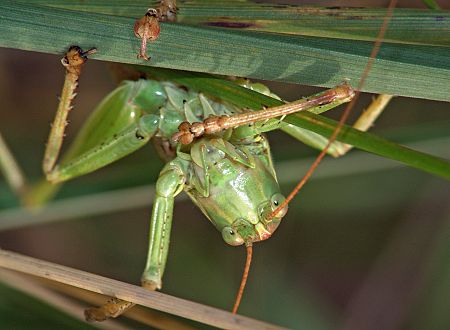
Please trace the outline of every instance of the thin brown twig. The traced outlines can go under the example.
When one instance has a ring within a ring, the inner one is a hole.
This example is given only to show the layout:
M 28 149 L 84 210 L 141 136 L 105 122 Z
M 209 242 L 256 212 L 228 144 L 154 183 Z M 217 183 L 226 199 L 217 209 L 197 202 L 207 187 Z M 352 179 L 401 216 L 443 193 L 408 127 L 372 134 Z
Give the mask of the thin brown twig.
M 9 269 L 49 279 L 87 290 L 118 298 L 161 311 L 176 315 L 220 328 L 233 329 L 284 329 L 282 327 L 238 315 L 225 311 L 158 292 L 149 291 L 141 287 L 82 271 L 30 257 L 4 250 L 0 250 L 0 266 Z
M 139 306 L 136 306 L 124 313 L 123 316 L 154 328 L 164 330 L 193 330 L 196 329 L 175 319 L 168 316 L 163 313 Z M 88 303 L 91 305 L 99 305 L 105 302 L 105 296 L 99 294 L 61 283 L 42 278 L 28 276 L 26 277 L 32 280 L 37 281 L 42 285 L 56 291 L 77 299 Z M 110 319 L 96 324 L 97 326 L 103 324 L 105 322 L 109 323 Z M 83 315 L 83 311 L 80 311 L 79 315 Z

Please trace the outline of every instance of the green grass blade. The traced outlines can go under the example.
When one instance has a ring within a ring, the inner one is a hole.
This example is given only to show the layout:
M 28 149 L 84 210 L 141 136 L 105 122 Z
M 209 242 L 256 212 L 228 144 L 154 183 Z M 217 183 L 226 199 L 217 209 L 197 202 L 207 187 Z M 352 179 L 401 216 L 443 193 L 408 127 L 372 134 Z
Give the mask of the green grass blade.
M 232 28 L 242 30 L 282 33 L 287 33 L 297 35 L 344 39 L 374 41 L 388 10 L 384 8 L 328 8 L 301 6 L 247 3 L 239 2 L 233 5 L 214 2 L 212 5 L 199 1 L 193 1 L 185 5 L 185 10 L 180 14 L 179 22 L 204 26 L 212 26 Z M 450 13 L 445 11 L 434 11 L 400 8 L 395 10 L 385 37 L 385 42 L 450 46 Z
M 257 3 L 250 1 L 206 1 L 192 0 L 179 3 L 178 22 L 203 26 L 213 26 L 255 31 L 296 34 L 297 35 L 323 37 L 345 39 L 374 41 L 380 27 L 387 12 L 386 8 L 343 8 L 337 7 L 331 8 L 263 3 Z M 385 37 L 387 42 L 412 43 L 426 45 L 435 45 L 450 46 L 450 13 L 445 11 L 437 11 L 418 9 L 399 8 L 395 10 Z M 109 1 L 99 0 L 93 0 L 86 2 L 59 0 L 47 1 L 35 0 L 27 2 L 74 10 L 100 13 L 135 18 L 142 16 L 145 10 L 141 0 L 126 1 L 122 0 Z M 152 1 L 149 6 L 156 6 L 156 1 Z
M 405 147 L 372 134 L 354 129 L 348 126 L 344 126 L 341 130 L 337 138 L 340 141 L 353 145 L 358 148 L 378 155 L 387 158 L 399 161 L 407 165 L 443 178 L 450 180 L 450 162 L 440 158 Z M 247 89 L 237 85 L 233 82 L 213 77 L 207 75 L 152 68 L 138 67 L 141 71 L 147 72 L 154 77 L 162 79 L 168 79 L 194 89 L 236 104 L 240 107 L 254 109 L 260 109 L 264 106 L 269 107 L 283 104 L 283 102 Z M 302 128 L 310 130 L 326 137 L 330 137 L 337 125 L 336 121 L 322 116 L 307 112 L 304 112 L 286 117 L 285 121 Z
M 450 180 L 450 162 L 440 158 L 417 151 L 408 148 L 366 132 L 362 132 L 354 129 L 346 125 L 339 133 L 338 140 L 351 144 L 360 149 L 388 158 L 396 160 L 408 165 Z M 336 126 L 336 122 L 325 117 L 321 118 L 324 121 L 318 125 L 316 115 L 309 113 L 305 113 L 301 115 L 297 115 L 286 120 L 290 123 L 310 130 L 327 137 L 330 137 Z
M 435 0 L 422 0 L 424 3 L 425 4 L 431 9 L 438 10 L 440 9 L 440 7 Z
M 139 41 L 133 34 L 134 19 L 123 17 L 75 11 L 18 3 L 2 2 L 0 6 L 0 46 L 62 55 L 69 45 L 76 44 L 85 48 L 96 46 L 99 52 L 93 58 L 108 61 L 148 65 L 161 67 L 274 80 L 330 87 L 348 78 L 355 86 L 362 73 L 373 45 L 369 42 L 283 35 L 191 26 L 180 24 L 163 24 L 160 38 L 149 46 L 148 52 L 153 58 L 146 64 L 135 58 L 139 48 Z M 450 48 L 397 44 L 384 44 L 364 87 L 364 91 L 430 99 L 450 101 Z

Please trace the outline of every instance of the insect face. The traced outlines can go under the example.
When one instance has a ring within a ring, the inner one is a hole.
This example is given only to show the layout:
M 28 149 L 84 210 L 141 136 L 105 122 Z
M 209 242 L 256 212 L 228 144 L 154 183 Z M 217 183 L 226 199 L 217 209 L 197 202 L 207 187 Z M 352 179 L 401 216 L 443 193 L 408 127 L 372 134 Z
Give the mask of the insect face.
M 195 143 L 191 150 L 191 155 L 194 162 L 190 185 L 189 195 L 221 233 L 225 242 L 233 246 L 261 241 L 269 238 L 277 228 L 281 219 L 287 213 L 287 206 L 276 217 L 270 218 L 269 215 L 284 201 L 270 159 L 270 152 L 264 138 L 258 143 L 250 145 L 234 145 L 220 138 L 204 138 Z

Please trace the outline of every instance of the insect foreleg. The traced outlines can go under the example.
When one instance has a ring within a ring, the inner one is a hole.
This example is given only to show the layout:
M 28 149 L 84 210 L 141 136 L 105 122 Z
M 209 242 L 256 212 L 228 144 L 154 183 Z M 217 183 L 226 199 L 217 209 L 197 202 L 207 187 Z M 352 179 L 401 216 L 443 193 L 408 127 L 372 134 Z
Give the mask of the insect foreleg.
M 181 167 L 176 164 L 176 159 L 166 165 L 162 171 L 156 185 L 156 196 L 152 212 L 149 236 L 149 247 L 146 266 L 141 279 L 143 286 L 151 290 L 160 289 L 162 286 L 162 277 L 164 272 L 169 245 L 173 212 L 174 198 L 182 191 L 185 181 L 185 175 Z
M 392 98 L 394 96 L 385 94 L 380 94 L 374 99 L 365 112 L 362 113 L 353 126 L 353 128 L 363 131 L 366 131 L 371 128 L 378 117 L 379 117 Z M 344 155 L 353 148 L 353 146 L 338 141 L 334 141 L 330 147 L 337 151 L 332 156 L 339 157 Z
M 131 125 L 124 130 L 103 143 L 89 150 L 67 163 L 55 167 L 51 172 L 47 174 L 47 180 L 56 183 L 65 181 L 81 175 L 89 173 L 107 165 L 129 154 L 145 145 L 158 129 L 159 120 L 159 116 L 153 115 L 145 115 L 136 123 Z
M 185 175 L 181 164 L 175 159 L 164 167 L 156 184 L 156 194 L 151 219 L 149 235 L 149 248 L 146 266 L 141 279 L 142 286 L 150 290 L 160 289 L 162 286 L 162 278 L 166 263 L 169 246 L 171 228 L 173 213 L 174 198 L 182 191 L 185 181 Z M 120 316 L 125 311 L 134 306 L 134 304 L 120 299 L 113 298 L 104 305 L 98 308 L 93 308 L 86 310 L 85 315 L 87 320 L 103 321 L 108 318 Z
M 164 92 L 162 85 L 158 82 L 149 80 L 139 80 L 137 81 L 126 81 L 105 97 L 89 116 L 72 143 L 57 165 L 46 175 L 55 182 L 67 180 L 96 169 L 118 159 L 145 144 L 158 126 L 159 116 L 145 114 L 159 114 L 158 110 L 166 101 L 167 97 Z M 46 180 L 42 180 L 28 189 L 23 199 L 25 205 L 32 207 L 43 205 L 54 196 L 60 185 L 50 183 Z

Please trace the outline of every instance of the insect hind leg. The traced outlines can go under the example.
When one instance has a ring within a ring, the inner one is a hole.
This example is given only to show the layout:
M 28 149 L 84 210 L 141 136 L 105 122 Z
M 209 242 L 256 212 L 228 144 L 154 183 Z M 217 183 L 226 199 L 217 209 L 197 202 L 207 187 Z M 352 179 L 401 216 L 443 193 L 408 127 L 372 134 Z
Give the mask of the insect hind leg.
M 380 94 L 373 100 L 369 106 L 360 116 L 354 124 L 353 128 L 366 132 L 368 130 L 372 127 L 374 123 L 384 110 L 390 101 L 393 97 L 392 95 L 384 94 Z M 334 152 L 333 156 L 338 157 L 345 155 L 349 151 L 354 147 L 348 144 L 343 143 L 335 140 L 331 146 Z
M 72 103 L 76 95 L 75 91 L 78 85 L 78 80 L 80 76 L 82 67 L 87 60 L 87 56 L 96 52 L 96 48 L 92 48 L 84 52 L 79 46 L 71 46 L 61 61 L 66 70 L 65 79 L 60 98 L 58 107 L 51 129 L 46 147 L 42 167 L 43 165 L 43 170 L 46 174 L 52 171 L 59 156 L 65 133 L 65 128 L 67 124 L 67 118 L 70 111 L 73 108 Z

